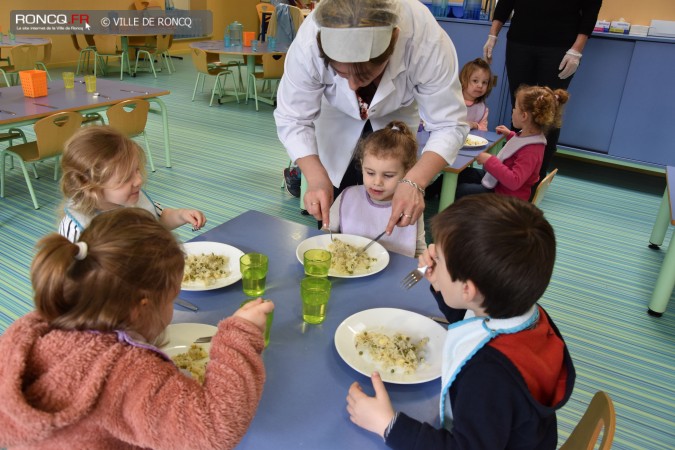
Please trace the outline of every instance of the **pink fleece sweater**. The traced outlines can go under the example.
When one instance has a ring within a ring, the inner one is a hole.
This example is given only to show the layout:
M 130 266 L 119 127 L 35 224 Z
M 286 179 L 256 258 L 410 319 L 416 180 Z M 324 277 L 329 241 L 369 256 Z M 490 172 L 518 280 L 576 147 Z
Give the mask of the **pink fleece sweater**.
M 52 330 L 39 314 L 32 312 L 13 323 L 0 338 L 0 445 L 15 449 L 134 449 L 139 448 L 188 449 L 233 448 L 241 440 L 254 416 L 262 393 L 265 377 L 262 358 L 263 340 L 260 330 L 251 323 L 239 318 L 228 318 L 220 322 L 212 343 L 204 386 L 179 372 L 175 365 L 154 351 L 119 342 L 115 333 L 100 334 L 84 331 Z

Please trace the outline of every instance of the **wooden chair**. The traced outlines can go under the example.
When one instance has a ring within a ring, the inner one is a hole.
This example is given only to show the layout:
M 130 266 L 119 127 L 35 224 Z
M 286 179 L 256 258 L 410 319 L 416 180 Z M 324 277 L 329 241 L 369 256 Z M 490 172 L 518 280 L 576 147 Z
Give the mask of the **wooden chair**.
M 255 6 L 257 11 L 259 20 L 259 29 L 258 40 L 265 41 L 265 39 L 271 18 L 274 14 L 275 8 L 271 3 L 259 3 Z
M 141 47 L 137 48 L 136 56 L 136 60 L 134 72 L 138 71 L 139 58 L 143 55 L 145 56 L 145 60 L 149 61 L 154 77 L 157 78 L 154 62 L 154 58 L 158 57 L 161 63 L 163 57 L 164 60 L 164 64 L 167 68 L 167 70 L 171 75 L 171 65 L 170 56 L 168 52 L 172 39 L 172 35 L 156 35 L 156 43 L 154 47 Z
M 278 44 L 284 44 L 289 45 L 297 34 L 298 30 L 304 19 L 304 16 L 299 8 L 284 4 L 280 4 L 276 6 L 275 11 L 271 16 L 267 30 L 266 36 L 275 36 Z M 279 16 L 282 15 L 285 8 L 287 7 L 292 29 L 292 36 L 282 36 L 279 32 L 280 27 L 279 24 Z
M 52 40 L 48 39 L 49 42 L 43 46 L 43 51 L 42 58 L 35 63 L 35 68 L 45 71 L 50 82 L 52 80 L 46 66 L 51 60 L 52 44 Z
M 37 46 L 26 44 L 23 44 L 12 47 L 10 50 L 10 57 L 11 65 L 0 67 L 0 71 L 4 78 L 7 87 L 18 83 L 18 72 L 24 70 L 31 70 L 35 68 L 37 60 L 38 50 Z
M 108 58 L 120 58 L 120 80 L 123 80 L 124 66 L 126 60 L 128 75 L 131 75 L 131 70 L 128 53 L 118 45 L 119 37 L 114 35 L 94 35 L 95 51 L 94 73 L 97 73 L 97 65 L 99 60 L 103 61 L 104 57 L 106 66 Z
M 32 200 L 35 210 L 39 208 L 31 181 L 25 163 L 33 163 L 47 159 L 54 158 L 56 161 L 54 169 L 54 179 L 58 180 L 59 158 L 66 142 L 82 124 L 82 116 L 74 112 L 62 112 L 44 118 L 36 122 L 34 126 L 36 141 L 14 145 L 0 151 L 0 197 L 4 198 L 5 176 L 5 165 L 6 157 L 10 156 L 19 160 Z M 33 167 L 35 178 L 38 178 L 34 165 Z
M 239 96 L 237 86 L 233 72 L 226 67 L 215 64 L 218 60 L 218 55 L 213 53 L 208 53 L 201 49 L 193 48 L 191 52 L 193 63 L 198 73 L 195 85 L 193 92 L 192 101 L 194 101 L 197 88 L 201 78 L 202 84 L 202 92 L 204 85 L 204 81 L 207 75 L 216 77 L 212 91 L 209 106 L 212 106 L 213 101 L 215 94 L 217 88 L 221 96 L 225 94 L 225 84 L 227 79 L 227 75 L 232 75 L 235 95 L 239 104 Z
M 598 450 L 609 450 L 612 444 L 616 425 L 616 415 L 612 400 L 606 392 L 598 391 L 592 399 L 586 411 L 579 422 L 566 441 L 561 445 L 560 450 L 593 450 L 602 431 L 604 430 Z
M 130 137 L 142 135 L 145 141 L 146 153 L 152 172 L 155 172 L 155 168 L 151 153 L 147 136 L 145 129 L 150 105 L 148 101 L 141 99 L 129 99 L 116 104 L 107 109 L 106 114 L 111 127 Z
M 539 206 L 544 197 L 544 196 L 550 185 L 558 170 L 557 168 L 552 171 L 543 179 L 541 181 L 537 187 L 534 195 L 531 201 L 535 206 Z
M 284 67 L 285 55 L 262 54 L 263 68 L 262 72 L 257 72 L 248 75 L 249 77 L 249 81 L 247 85 L 246 103 L 248 103 L 249 94 L 251 86 L 253 87 L 253 91 L 256 107 L 256 111 L 258 111 L 258 101 L 257 80 L 262 79 L 265 81 L 277 81 L 271 89 L 270 100 L 274 100 L 279 82 L 284 72 Z

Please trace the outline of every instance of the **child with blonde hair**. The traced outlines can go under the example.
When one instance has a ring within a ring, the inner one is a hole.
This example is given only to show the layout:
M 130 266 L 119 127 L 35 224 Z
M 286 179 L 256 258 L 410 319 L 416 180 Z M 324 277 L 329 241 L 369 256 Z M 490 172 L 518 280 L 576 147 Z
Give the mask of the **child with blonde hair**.
M 184 267 L 184 253 L 173 235 L 148 212 L 137 208 L 122 208 L 96 215 L 75 244 L 55 232 L 41 240 L 30 270 L 36 310 L 15 321 L 0 338 L 0 438 L 0 446 L 39 449 L 72 448 L 102 449 L 179 448 L 233 448 L 241 440 L 253 418 L 263 390 L 265 371 L 262 358 L 266 317 L 274 308 L 273 302 L 256 299 L 221 321 L 211 343 L 210 362 L 206 368 L 204 385 L 183 374 L 157 346 L 173 316 L 173 301 L 180 290 Z
M 171 230 L 189 222 L 196 231 L 206 223 L 205 215 L 199 210 L 163 208 L 160 204 L 153 202 L 142 188 L 145 180 L 145 154 L 140 146 L 128 137 L 108 126 L 83 127 L 67 142 L 61 160 L 62 175 L 61 188 L 65 198 L 64 216 L 59 224 L 59 233 L 68 238 L 72 242 L 76 242 L 79 236 L 93 218 L 101 212 L 121 207 L 134 206 L 142 208 L 150 212 L 165 226 Z
M 462 92 L 467 110 L 467 120 L 471 129 L 475 129 L 487 131 L 489 110 L 485 102 L 492 89 L 492 73 L 489 64 L 479 57 L 463 65 L 459 78 L 462 88 Z
M 364 184 L 348 187 L 337 197 L 330 210 L 330 229 L 335 232 L 358 235 L 373 239 L 384 231 L 391 216 L 392 200 L 396 187 L 417 161 L 418 144 L 414 135 L 402 121 L 392 121 L 384 128 L 370 134 L 359 142 L 355 157 L 361 168 Z M 382 237 L 379 241 L 386 249 L 412 257 L 421 254 L 426 248 L 424 219 L 422 215 L 416 223 L 406 227 L 395 227 L 391 235 Z
M 502 125 L 496 128 L 497 133 L 506 136 L 507 142 L 496 156 L 483 152 L 477 156 L 476 161 L 483 165 L 483 169 L 469 168 L 461 172 L 458 178 L 456 199 L 471 194 L 493 192 L 498 194 L 517 197 L 528 201 L 534 187 L 539 180 L 539 174 L 543 159 L 546 142 L 545 134 L 551 127 L 560 127 L 562 118 L 563 106 L 569 99 L 568 92 L 560 88 L 554 91 L 547 87 L 535 86 L 521 86 L 516 92 L 516 100 L 512 114 L 513 126 L 521 130 L 517 133 Z

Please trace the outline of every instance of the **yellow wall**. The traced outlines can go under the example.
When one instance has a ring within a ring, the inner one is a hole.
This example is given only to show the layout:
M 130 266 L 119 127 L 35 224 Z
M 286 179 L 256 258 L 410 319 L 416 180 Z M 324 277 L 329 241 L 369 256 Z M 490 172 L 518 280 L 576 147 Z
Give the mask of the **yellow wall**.
M 622 17 L 632 24 L 649 25 L 652 19 L 675 21 L 675 0 L 603 0 L 603 4 L 599 15 L 599 19 L 612 20 L 617 20 Z
M 621 17 L 634 24 L 649 25 L 651 19 L 658 19 L 675 21 L 675 0 L 603 0 L 603 5 L 598 18 L 609 20 L 615 20 Z M 245 31 L 256 31 L 258 27 L 258 20 L 255 6 L 259 0 L 206 0 L 206 7 L 212 11 L 213 17 L 213 39 L 222 39 L 225 28 L 228 24 L 236 20 L 242 23 Z M 29 4 L 26 0 L 0 0 L 0 26 L 2 31 L 6 33 L 9 29 L 9 21 L 10 11 L 24 9 L 38 10 L 42 9 L 47 10 L 55 9 L 55 0 L 31 0 Z M 78 54 L 75 50 L 68 35 L 40 36 L 51 37 L 54 41 L 51 66 L 71 66 L 76 64 Z M 128 9 L 134 0 L 108 0 L 97 2 L 90 0 L 66 0 L 63 7 L 68 10 L 109 9 Z M 172 48 L 171 53 L 183 53 L 187 52 L 189 41 L 176 41 Z

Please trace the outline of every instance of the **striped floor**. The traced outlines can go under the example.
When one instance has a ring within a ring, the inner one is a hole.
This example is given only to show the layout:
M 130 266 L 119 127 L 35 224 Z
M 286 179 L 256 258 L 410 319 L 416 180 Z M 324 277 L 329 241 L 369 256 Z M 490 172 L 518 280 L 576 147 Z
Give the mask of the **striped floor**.
M 578 376 L 573 398 L 559 414 L 561 441 L 570 433 L 596 390 L 606 390 L 615 402 L 618 418 L 614 449 L 675 449 L 675 300 L 662 319 L 646 315 L 646 306 L 665 251 L 650 251 L 646 245 L 665 184 L 663 179 L 560 158 L 555 164 L 560 170 L 541 206 L 557 232 L 558 256 L 553 279 L 542 301 L 564 334 L 575 362 Z M 176 62 L 177 74 L 160 73 L 157 80 L 147 73 L 124 82 L 168 88 L 173 93 L 165 99 L 170 115 L 173 168 L 164 168 L 161 128 L 157 117 L 151 116 L 148 127 L 157 173 L 149 173 L 147 188 L 153 198 L 169 206 L 203 209 L 209 221 L 206 230 L 251 208 L 308 225 L 315 223 L 299 213 L 298 201 L 281 189 L 281 170 L 289 161 L 276 136 L 271 107 L 262 103 L 258 113 L 253 105 L 231 103 L 209 108 L 207 91 L 190 101 L 196 75 L 188 59 Z M 41 178 L 33 182 L 42 209 L 34 211 L 23 178 L 16 168 L 8 174 L 5 198 L 0 200 L 0 332 L 33 307 L 28 269 L 37 238 L 56 229 L 57 213 L 61 200 L 56 182 L 51 177 L 52 163 L 40 164 Z M 187 226 L 177 231 L 182 240 L 195 236 Z M 436 207 L 436 201 L 428 206 L 428 216 Z

